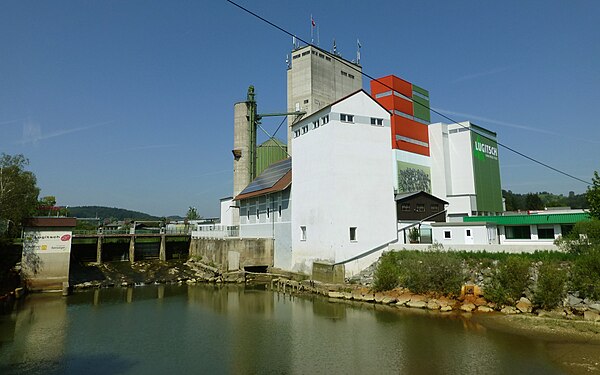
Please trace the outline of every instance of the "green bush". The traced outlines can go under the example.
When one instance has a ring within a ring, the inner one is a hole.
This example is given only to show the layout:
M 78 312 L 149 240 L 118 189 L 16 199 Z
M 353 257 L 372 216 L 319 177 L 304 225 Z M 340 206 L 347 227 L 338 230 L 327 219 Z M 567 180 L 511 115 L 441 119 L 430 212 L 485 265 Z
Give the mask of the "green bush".
M 560 248 L 572 254 L 584 254 L 600 246 L 600 220 L 596 219 L 591 219 L 593 220 L 580 221 L 576 223 L 571 231 L 566 235 L 559 238 L 555 242 Z
M 596 300 L 600 300 L 600 247 L 596 247 L 589 250 L 577 258 L 574 263 L 571 272 L 571 288 L 579 293 L 579 297 L 584 298 L 590 298 Z
M 429 292 L 447 295 L 458 295 L 465 278 L 461 259 L 455 254 L 450 252 L 434 251 L 429 252 L 414 252 L 405 254 L 400 263 L 400 281 L 402 286 L 406 287 L 415 293 L 425 293 Z
M 529 273 L 530 261 L 522 257 L 516 256 L 509 256 L 503 261 L 499 263 L 498 267 L 492 276 L 490 283 L 484 287 L 484 297 L 488 300 L 497 304 L 503 305 L 516 303 L 520 298 L 525 289 L 528 285 L 529 281 Z
M 396 287 L 399 282 L 399 278 L 398 253 L 394 252 L 387 252 L 382 255 L 376 268 L 374 275 L 374 290 L 379 291 L 386 290 L 390 290 Z
M 547 310 L 553 309 L 559 305 L 566 296 L 566 285 L 568 277 L 566 270 L 560 268 L 558 264 L 549 262 L 543 264 L 539 267 L 538 274 L 538 279 L 534 294 L 534 301 L 535 305 Z

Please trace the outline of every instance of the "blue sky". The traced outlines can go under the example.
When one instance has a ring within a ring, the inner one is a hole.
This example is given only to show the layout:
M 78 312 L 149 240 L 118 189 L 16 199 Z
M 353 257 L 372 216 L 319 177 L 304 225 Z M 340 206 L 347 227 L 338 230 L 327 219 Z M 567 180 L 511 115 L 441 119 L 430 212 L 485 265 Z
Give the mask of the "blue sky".
M 4 1 L 0 3 L 0 152 L 27 155 L 43 195 L 55 195 L 60 205 L 105 205 L 143 211 L 155 215 L 182 215 L 193 205 L 205 216 L 218 216 L 218 199 L 232 193 L 233 104 L 244 100 L 248 85 L 255 85 L 260 112 L 277 112 L 286 110 L 286 56 L 292 45 L 291 38 L 246 14 L 225 1 Z M 329 50 L 335 37 L 338 50 L 349 59 L 356 55 L 356 38 L 360 38 L 363 70 L 374 77 L 394 74 L 429 90 L 432 107 L 459 121 L 470 120 L 498 133 L 499 141 L 587 181 L 600 168 L 600 126 L 596 112 L 600 103 L 600 1 L 514 1 L 492 2 L 470 1 L 241 1 L 240 3 L 303 38 L 310 39 L 310 14 L 319 26 L 320 46 Z M 502 187 L 516 192 L 549 191 L 557 193 L 584 192 L 586 185 L 537 166 L 500 148 Z M 263 122 L 272 133 L 281 120 L 274 117 Z M 284 129 L 277 136 L 285 140 Z M 362 80 L 368 91 L 369 79 Z

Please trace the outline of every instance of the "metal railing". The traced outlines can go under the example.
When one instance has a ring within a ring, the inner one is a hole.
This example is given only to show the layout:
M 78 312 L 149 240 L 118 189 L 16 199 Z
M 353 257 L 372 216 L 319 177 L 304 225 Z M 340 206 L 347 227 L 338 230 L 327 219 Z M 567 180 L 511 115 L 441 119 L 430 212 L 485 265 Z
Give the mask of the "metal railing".
M 139 229 L 135 230 L 129 229 L 108 229 L 86 230 L 73 230 L 73 235 L 114 235 L 137 234 L 156 234 L 179 235 L 191 235 L 192 231 L 192 228 L 176 228 L 172 229 L 164 228 L 158 228 L 154 229 Z
M 196 229 L 191 234 L 192 238 L 226 238 L 239 237 L 239 226 L 230 226 L 222 225 L 211 224 L 207 225 L 198 225 Z

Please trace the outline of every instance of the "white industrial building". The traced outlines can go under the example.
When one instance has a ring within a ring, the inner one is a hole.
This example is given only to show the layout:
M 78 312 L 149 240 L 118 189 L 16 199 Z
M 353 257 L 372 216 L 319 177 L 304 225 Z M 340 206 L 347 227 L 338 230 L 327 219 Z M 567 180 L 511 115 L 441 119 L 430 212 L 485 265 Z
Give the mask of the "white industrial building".
M 364 91 L 360 90 L 341 100 L 327 106 L 293 125 L 293 172 L 292 195 L 294 201 L 292 213 L 292 270 L 310 273 L 314 260 L 335 263 L 342 262 L 397 239 L 397 231 L 392 169 L 392 155 L 389 144 L 390 132 L 390 114 Z M 358 272 L 375 261 L 381 252 L 375 253 L 345 265 L 347 275 Z
M 449 202 L 447 214 L 448 221 L 462 221 L 463 216 L 497 215 L 504 211 L 502 200 L 499 168 L 498 149 L 496 141 L 496 134 L 467 121 L 462 123 L 450 124 L 440 123 L 430 124 L 428 128 L 430 141 L 432 194 Z

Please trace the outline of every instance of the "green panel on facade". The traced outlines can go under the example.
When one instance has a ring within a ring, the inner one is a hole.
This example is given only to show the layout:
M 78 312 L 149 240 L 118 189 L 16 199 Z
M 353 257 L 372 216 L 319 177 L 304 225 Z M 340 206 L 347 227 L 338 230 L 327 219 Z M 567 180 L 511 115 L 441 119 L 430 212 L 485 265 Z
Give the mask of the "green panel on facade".
M 430 122 L 430 118 L 429 101 L 418 96 L 413 96 L 413 110 L 414 116 L 429 123 Z
M 541 214 L 519 215 L 495 216 L 479 216 L 463 217 L 463 222 L 492 222 L 501 225 L 532 225 L 555 224 L 573 224 L 579 221 L 590 220 L 590 217 L 588 213 L 565 213 L 561 214 Z
M 503 212 L 498 153 L 498 147 L 495 141 L 475 133 L 471 131 L 471 139 L 473 164 L 475 184 L 477 211 L 494 212 Z
M 414 91 L 424 96 L 429 97 L 429 92 L 426 90 L 420 87 L 413 84 L 412 86 L 413 90 Z
M 270 139 L 257 147 L 257 161 L 256 165 L 257 167 L 256 176 L 258 176 L 268 167 L 274 163 L 281 160 L 287 158 L 287 146 L 282 142 L 278 140 L 274 139 Z

